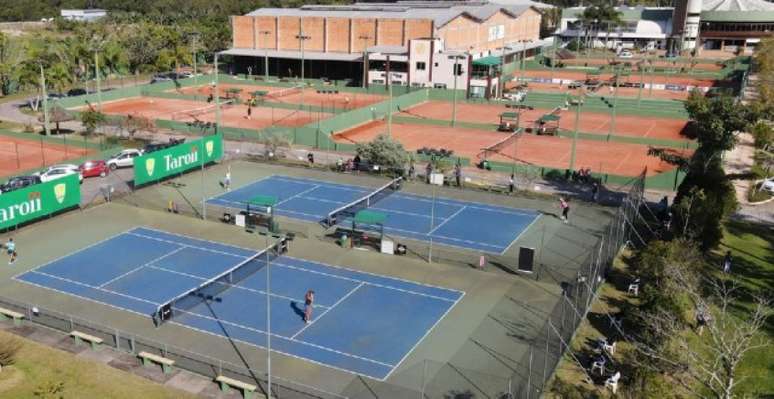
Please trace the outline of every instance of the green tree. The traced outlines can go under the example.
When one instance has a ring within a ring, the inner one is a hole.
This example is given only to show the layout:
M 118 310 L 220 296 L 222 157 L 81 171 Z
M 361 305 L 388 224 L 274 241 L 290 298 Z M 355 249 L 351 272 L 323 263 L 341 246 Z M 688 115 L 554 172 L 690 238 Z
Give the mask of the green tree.
M 372 141 L 367 143 L 357 143 L 356 152 L 363 160 L 379 166 L 384 170 L 402 172 L 410 160 L 410 156 L 401 143 L 392 139 L 385 134 L 381 134 Z
M 2 32 L 0 32 L 0 95 L 7 95 L 11 92 L 15 77 L 18 72 L 18 66 L 21 59 L 21 51 L 19 47 L 9 36 Z
M 587 34 L 590 33 L 592 37 L 596 37 L 596 34 L 604 28 L 606 32 L 605 43 L 605 47 L 608 48 L 608 39 L 610 35 L 610 28 L 619 26 L 623 23 L 621 12 L 617 11 L 613 3 L 607 0 L 593 0 L 590 6 L 586 7 L 579 18 L 586 30 Z M 593 48 L 593 44 L 590 46 Z
M 89 108 L 81 113 L 81 122 L 86 129 L 85 135 L 90 136 L 95 133 L 97 127 L 105 123 L 106 121 L 106 116 L 102 113 L 96 110 Z

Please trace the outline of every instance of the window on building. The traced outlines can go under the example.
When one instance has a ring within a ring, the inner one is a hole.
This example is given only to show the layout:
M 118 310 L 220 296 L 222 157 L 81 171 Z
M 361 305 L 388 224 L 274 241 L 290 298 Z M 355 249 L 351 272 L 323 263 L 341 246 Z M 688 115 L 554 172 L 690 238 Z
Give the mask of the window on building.
M 434 64 L 434 67 L 438 67 L 439 65 L 438 61 L 437 63 L 436 61 Z
M 424 62 L 416 62 L 416 70 L 422 71 L 426 70 L 426 63 Z
M 461 64 L 457 63 L 459 64 L 454 65 L 454 74 L 456 74 L 458 76 L 462 75 L 462 64 Z
M 435 85 L 434 83 L 434 88 L 439 89 L 446 89 L 446 84 L 440 83 L 436 83 Z
M 422 83 L 418 82 L 412 82 L 411 85 L 413 87 L 422 87 L 423 85 Z

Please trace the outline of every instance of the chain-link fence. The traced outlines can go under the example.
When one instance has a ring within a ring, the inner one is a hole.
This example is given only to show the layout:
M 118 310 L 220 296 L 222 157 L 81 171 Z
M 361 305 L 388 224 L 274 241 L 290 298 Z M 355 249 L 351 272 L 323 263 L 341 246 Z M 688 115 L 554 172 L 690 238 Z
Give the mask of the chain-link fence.
M 636 228 L 639 210 L 643 203 L 645 171 L 640 176 L 632 180 L 627 194 L 623 199 L 607 229 L 585 261 L 574 280 L 562 282 L 562 294 L 560 300 L 553 309 L 544 325 L 532 340 L 530 348 L 520 363 L 527 367 L 526 375 L 521 378 L 521 384 L 515 389 L 517 397 L 530 399 L 540 397 L 547 387 L 548 382 L 555 371 L 559 361 L 566 352 L 582 320 L 586 318 L 599 287 L 621 249 L 628 244 L 633 236 L 638 234 Z

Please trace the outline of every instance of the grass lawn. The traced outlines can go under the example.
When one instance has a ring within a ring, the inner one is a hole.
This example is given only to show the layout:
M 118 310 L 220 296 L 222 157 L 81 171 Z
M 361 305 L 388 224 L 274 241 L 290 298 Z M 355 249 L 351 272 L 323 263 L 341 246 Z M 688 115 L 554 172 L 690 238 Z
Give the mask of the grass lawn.
M 195 396 L 182 391 L 171 389 L 137 376 L 118 370 L 106 365 L 78 358 L 69 353 L 42 345 L 0 330 L 0 340 L 16 339 L 24 344 L 17 356 L 15 365 L 4 367 L 0 375 L 0 399 L 41 398 L 88 398 L 101 399 L 106 398 L 117 399 L 124 398 L 128 399 L 137 398 L 149 399 L 174 398 L 194 398 Z
M 773 226 L 734 221 L 726 223 L 724 238 L 720 246 L 711 256 L 718 268 L 709 270 L 713 274 L 720 275 L 720 262 L 726 251 L 731 250 L 734 260 L 730 276 L 743 290 L 739 301 L 735 304 L 738 312 L 748 311 L 753 308 L 752 296 L 758 294 L 768 294 L 771 299 L 774 285 L 774 230 Z M 588 363 L 590 341 L 611 334 L 609 325 L 604 315 L 618 312 L 621 304 L 626 302 L 636 304 L 637 299 L 628 295 L 624 291 L 631 277 L 626 274 L 627 253 L 617 258 L 609 280 L 599 288 L 597 299 L 592 305 L 588 316 L 581 324 L 571 345 L 572 351 L 582 362 Z M 760 338 L 769 340 L 770 346 L 747 353 L 738 370 L 737 377 L 741 378 L 734 397 L 774 398 L 774 315 L 760 334 Z M 545 394 L 547 398 L 562 398 L 609 397 L 611 393 L 601 385 L 588 384 L 586 374 L 571 355 L 566 354 L 559 363 L 554 378 L 550 384 L 552 391 Z M 615 358 L 620 360 L 629 347 L 625 342 L 619 340 Z M 680 395 L 675 384 L 673 393 Z M 703 338 L 710 339 L 706 333 Z M 695 334 L 687 330 L 686 334 Z
M 752 294 L 767 294 L 771 300 L 774 289 L 774 228 L 769 225 L 733 221 L 726 224 L 726 231 L 722 244 L 718 251 L 718 260 L 721 253 L 731 249 L 734 260 L 731 276 L 746 291 Z M 740 366 L 739 375 L 744 378 L 737 392 L 739 396 L 769 397 L 774 394 L 774 316 L 771 316 L 762 332 L 762 338 L 768 339 L 771 344 L 767 347 L 747 354 Z M 743 300 L 738 304 L 747 309 L 752 309 L 752 302 Z

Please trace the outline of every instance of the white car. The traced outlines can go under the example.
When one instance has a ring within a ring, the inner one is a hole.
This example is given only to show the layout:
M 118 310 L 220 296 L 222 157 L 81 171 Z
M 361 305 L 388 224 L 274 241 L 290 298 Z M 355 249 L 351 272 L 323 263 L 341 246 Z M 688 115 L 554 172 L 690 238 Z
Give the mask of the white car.
M 77 168 L 73 169 L 69 167 L 52 167 L 44 171 L 35 174 L 40 178 L 41 182 L 47 182 L 55 180 L 71 175 L 77 175 L 82 184 L 83 178 Z
M 633 55 L 631 51 L 627 50 L 623 50 L 618 54 L 618 58 L 633 58 Z
M 767 179 L 763 181 L 761 185 L 761 189 L 767 191 L 771 193 L 774 193 L 774 177 Z
M 137 149 L 125 149 L 107 160 L 106 163 L 111 170 L 114 170 L 120 167 L 129 167 L 133 166 L 134 162 L 134 158 L 142 155 L 142 151 Z

